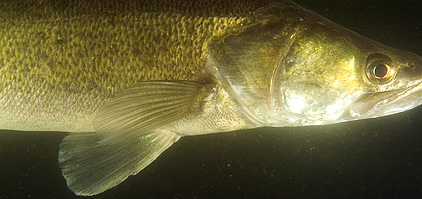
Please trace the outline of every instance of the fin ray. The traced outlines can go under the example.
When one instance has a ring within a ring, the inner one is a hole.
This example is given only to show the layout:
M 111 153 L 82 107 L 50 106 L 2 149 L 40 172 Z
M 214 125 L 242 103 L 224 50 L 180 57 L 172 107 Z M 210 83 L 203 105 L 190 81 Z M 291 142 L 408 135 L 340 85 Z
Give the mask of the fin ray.
M 78 195 L 95 195 L 115 186 L 123 181 L 130 175 L 134 175 L 147 166 L 169 147 L 181 137 L 177 133 L 160 129 L 162 127 L 170 123 L 192 114 L 196 114 L 201 111 L 201 107 L 206 97 L 210 92 L 205 85 L 193 82 L 179 81 L 170 82 L 162 81 L 153 81 L 149 82 L 141 82 L 117 94 L 102 106 L 98 112 L 93 122 L 96 132 L 90 133 L 77 133 L 71 134 L 64 138 L 60 146 L 59 161 L 63 176 L 67 179 L 68 187 Z
M 151 163 L 154 160 L 164 151 L 181 137 L 175 133 L 158 131 L 144 136 L 140 139 L 133 140 L 124 145 L 116 144 L 101 143 L 96 133 L 90 133 L 86 134 L 80 133 L 71 134 L 64 138 L 60 146 L 59 161 L 63 176 L 66 178 L 68 187 L 78 195 L 94 195 L 115 186 L 123 181 L 130 175 L 134 175 Z

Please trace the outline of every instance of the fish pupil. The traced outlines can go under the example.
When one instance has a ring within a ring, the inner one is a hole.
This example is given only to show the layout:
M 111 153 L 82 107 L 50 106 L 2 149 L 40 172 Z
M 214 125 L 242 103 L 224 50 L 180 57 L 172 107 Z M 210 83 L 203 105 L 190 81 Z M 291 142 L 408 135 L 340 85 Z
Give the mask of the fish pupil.
M 383 78 L 388 74 L 388 70 L 389 70 L 387 65 L 383 64 L 380 64 L 374 67 L 374 73 L 377 79 L 378 78 Z

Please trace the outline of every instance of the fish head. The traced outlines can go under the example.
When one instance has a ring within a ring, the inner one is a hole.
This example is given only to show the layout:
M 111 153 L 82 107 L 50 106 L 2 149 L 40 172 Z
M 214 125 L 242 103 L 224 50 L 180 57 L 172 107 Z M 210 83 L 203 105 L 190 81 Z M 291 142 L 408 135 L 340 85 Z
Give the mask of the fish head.
M 207 68 L 224 88 L 240 108 L 241 114 L 257 126 L 296 126 L 329 124 L 384 116 L 408 110 L 422 104 L 422 59 L 417 55 L 392 48 L 369 39 L 334 23 L 318 15 L 304 9 L 300 9 L 289 14 L 289 10 L 276 12 L 275 17 L 247 27 L 238 33 L 214 39 L 208 46 L 209 54 Z M 271 7 L 271 12 L 278 9 Z
M 339 26 L 327 20 L 324 24 L 322 21 L 301 24 L 294 36 L 287 52 L 282 56 L 273 77 L 270 98 L 271 116 L 281 119 L 281 124 L 287 123 L 291 125 L 315 125 L 335 123 L 353 120 L 380 117 L 408 110 L 422 104 L 422 60 L 419 56 L 383 45 Z

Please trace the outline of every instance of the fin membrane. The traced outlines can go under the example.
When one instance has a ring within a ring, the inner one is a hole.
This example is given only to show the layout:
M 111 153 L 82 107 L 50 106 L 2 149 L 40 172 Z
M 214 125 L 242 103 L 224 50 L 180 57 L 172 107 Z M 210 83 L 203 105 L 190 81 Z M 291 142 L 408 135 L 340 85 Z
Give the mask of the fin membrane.
M 154 160 L 164 151 L 181 137 L 177 134 L 160 128 L 170 123 L 192 114 L 200 112 L 205 97 L 209 95 L 209 90 L 203 85 L 198 83 L 182 81 L 168 82 L 162 81 L 140 82 L 113 97 L 100 108 L 94 121 L 95 133 L 73 133 L 64 138 L 60 146 L 59 163 L 68 186 L 75 194 L 88 196 L 100 193 L 119 184 L 130 175 L 134 175 L 150 164 Z
M 77 195 L 89 196 L 97 194 L 102 192 L 117 185 L 126 179 L 129 175 L 134 175 L 147 166 L 161 154 L 165 150 L 178 140 L 180 136 L 171 132 L 164 133 L 160 132 L 156 132 L 137 138 L 130 142 L 110 144 L 101 144 L 99 139 L 95 132 L 86 134 L 81 133 L 68 135 L 62 142 L 60 146 L 59 158 L 59 162 L 63 175 L 67 181 L 68 187 Z

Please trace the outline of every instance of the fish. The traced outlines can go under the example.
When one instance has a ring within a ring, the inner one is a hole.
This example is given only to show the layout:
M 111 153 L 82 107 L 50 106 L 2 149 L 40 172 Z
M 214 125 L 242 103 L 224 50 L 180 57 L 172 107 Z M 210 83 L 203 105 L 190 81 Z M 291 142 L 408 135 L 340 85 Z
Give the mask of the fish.
M 60 145 L 59 164 L 68 186 L 75 194 L 87 196 L 98 194 L 116 186 L 130 176 L 137 174 L 181 137 L 230 131 L 268 126 L 273 127 L 322 125 L 384 116 L 408 110 L 420 105 L 421 60 L 419 56 L 380 44 L 348 30 L 290 1 L 241 1 L 233 0 L 171 1 L 95 1 L 83 2 L 67 1 L 0 1 L 0 67 L 0 128 L 23 131 L 58 131 L 69 132 Z

